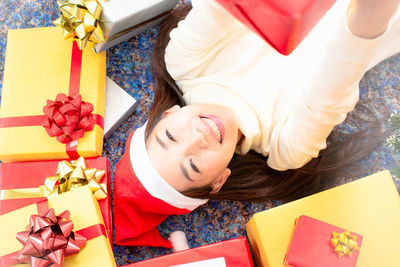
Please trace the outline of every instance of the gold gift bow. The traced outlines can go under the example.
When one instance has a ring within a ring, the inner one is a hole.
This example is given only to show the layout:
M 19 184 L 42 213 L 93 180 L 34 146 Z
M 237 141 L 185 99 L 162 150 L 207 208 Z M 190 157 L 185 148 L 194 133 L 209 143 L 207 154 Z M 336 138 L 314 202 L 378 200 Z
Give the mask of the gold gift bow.
M 45 184 L 35 188 L 10 189 L 6 190 L 1 190 L 0 195 L 0 200 L 10 199 L 27 198 L 45 197 L 49 198 L 80 187 L 86 185 L 88 185 L 96 199 L 98 200 L 106 198 L 107 194 L 107 185 L 104 183 L 98 184 L 105 175 L 105 170 L 98 170 L 95 168 L 87 168 L 83 156 L 74 161 L 70 162 L 64 160 L 58 163 L 57 169 L 57 173 L 55 176 L 47 177 L 45 180 Z
M 105 41 L 104 34 L 101 26 L 100 17 L 102 11 L 102 7 L 97 0 L 57 0 L 61 15 L 53 23 L 63 29 L 63 38 L 67 40 L 76 41 L 81 50 L 85 47 L 88 41 L 100 43 Z
M 349 230 L 339 233 L 333 232 L 331 242 L 335 249 L 334 249 L 337 253 L 339 257 L 339 258 L 345 255 L 347 255 L 350 257 L 352 257 L 353 250 L 358 250 L 360 249 L 357 243 L 357 236 L 353 235 L 351 235 Z

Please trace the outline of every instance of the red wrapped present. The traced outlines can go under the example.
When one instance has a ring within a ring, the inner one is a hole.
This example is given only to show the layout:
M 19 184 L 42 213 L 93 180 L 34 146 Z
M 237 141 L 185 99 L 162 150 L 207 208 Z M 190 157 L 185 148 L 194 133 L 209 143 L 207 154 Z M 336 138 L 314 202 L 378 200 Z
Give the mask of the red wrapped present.
M 65 171 L 60 170 L 61 175 L 56 175 L 63 161 L 54 160 L 50 161 L 24 162 L 6 163 L 0 164 L 0 215 L 16 210 L 57 194 L 82 185 L 88 184 L 98 201 L 101 211 L 109 239 L 112 247 L 111 197 L 110 194 L 111 190 L 110 186 L 111 182 L 111 177 L 109 169 L 109 160 L 105 157 L 99 157 L 86 159 L 82 158 L 78 159 L 84 166 L 83 173 L 75 167 L 77 175 L 85 178 L 92 176 L 89 181 L 74 177 L 67 186 Z M 50 190 L 48 186 L 54 186 Z M 63 180 L 61 184 L 58 180 Z
M 360 234 L 352 233 L 346 230 L 319 220 L 303 215 L 296 219 L 294 232 L 286 255 L 284 260 L 284 264 L 295 267 L 345 267 L 356 266 L 356 264 L 363 237 Z
M 189 263 L 198 264 L 194 266 L 210 266 L 211 263 L 222 264 L 227 267 L 253 267 L 253 264 L 247 241 L 245 237 L 240 237 L 229 240 L 207 245 L 170 254 L 139 262 L 124 266 L 126 267 L 151 267 L 149 266 L 166 267 L 177 266 L 181 265 L 190 267 Z
M 336 0 L 248 0 L 244 1 L 238 0 L 216 0 L 223 6 L 234 16 L 252 30 L 264 39 L 281 54 L 287 55 L 291 53 L 307 35 L 333 4 Z

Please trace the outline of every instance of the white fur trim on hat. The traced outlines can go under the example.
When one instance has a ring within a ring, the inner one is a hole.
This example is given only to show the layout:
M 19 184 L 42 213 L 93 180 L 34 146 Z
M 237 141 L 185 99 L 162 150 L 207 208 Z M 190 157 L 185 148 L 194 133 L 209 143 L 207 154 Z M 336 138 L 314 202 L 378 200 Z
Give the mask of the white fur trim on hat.
M 185 209 L 192 210 L 205 203 L 209 200 L 203 199 L 192 198 L 185 196 L 176 190 L 165 181 L 153 166 L 148 156 L 145 141 L 145 131 L 147 123 L 145 123 L 142 127 L 136 129 L 132 137 L 129 154 L 130 153 L 131 164 L 134 172 L 145 189 L 154 197 L 160 199 L 169 204 L 175 207 Z

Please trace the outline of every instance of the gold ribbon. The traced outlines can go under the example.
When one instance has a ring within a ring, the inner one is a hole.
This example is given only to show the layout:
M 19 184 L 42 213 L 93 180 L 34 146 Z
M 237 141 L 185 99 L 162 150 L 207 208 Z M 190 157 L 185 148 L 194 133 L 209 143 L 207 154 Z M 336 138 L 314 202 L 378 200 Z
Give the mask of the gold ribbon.
M 107 197 L 107 185 L 104 183 L 99 183 L 105 174 L 105 170 L 99 170 L 95 168 L 87 168 L 83 157 L 79 157 L 76 161 L 69 162 L 65 160 L 58 163 L 56 176 L 47 177 L 45 180 L 45 184 L 40 186 L 37 188 L 27 188 L 17 189 L 1 190 L 1 200 L 10 199 L 44 197 L 49 198 L 83 186 L 88 185 L 94 196 L 97 200 L 103 199 Z
M 333 232 L 331 242 L 334 247 L 335 253 L 336 251 L 339 257 L 339 258 L 345 255 L 347 255 L 350 257 L 352 257 L 353 250 L 358 250 L 360 249 L 357 243 L 357 236 L 353 235 L 351 235 L 349 230 L 339 233 Z
M 97 0 L 57 0 L 61 15 L 53 23 L 63 29 L 63 38 L 67 40 L 76 41 L 80 49 L 83 49 L 86 45 L 88 41 L 99 43 L 104 42 L 105 39 L 100 20 L 100 16 L 102 11 L 102 7 Z

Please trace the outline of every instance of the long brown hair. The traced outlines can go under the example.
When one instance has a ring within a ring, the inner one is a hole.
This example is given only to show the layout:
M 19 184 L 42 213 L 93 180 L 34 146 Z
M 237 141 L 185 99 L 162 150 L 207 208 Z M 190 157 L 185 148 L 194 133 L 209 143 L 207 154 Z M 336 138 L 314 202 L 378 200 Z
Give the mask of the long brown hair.
M 366 120 L 369 124 L 369 128 L 337 139 L 332 133 L 327 140 L 328 147 L 320 152 L 318 157 L 313 159 L 303 167 L 295 170 L 279 171 L 270 168 L 266 163 L 266 158 L 256 152 L 250 152 L 244 155 L 235 154 L 228 166 L 231 170 L 231 174 L 219 192 L 210 195 L 211 187 L 198 188 L 189 192 L 183 192 L 187 196 L 201 198 L 252 201 L 263 201 L 272 200 L 291 201 L 315 193 L 332 186 L 336 178 L 350 170 L 355 177 L 360 171 L 356 163 L 368 154 L 386 138 L 382 122 L 361 102 L 357 104 L 357 109 L 364 108 L 369 115 Z M 166 47 L 169 41 L 169 33 L 174 28 L 180 20 L 184 19 L 191 9 L 191 4 L 187 3 L 175 9 L 164 22 L 161 26 L 154 50 L 152 59 L 154 74 L 154 102 L 146 131 L 148 135 L 159 120 L 165 110 L 177 104 L 181 106 L 185 105 L 181 92 L 166 69 L 164 57 Z

